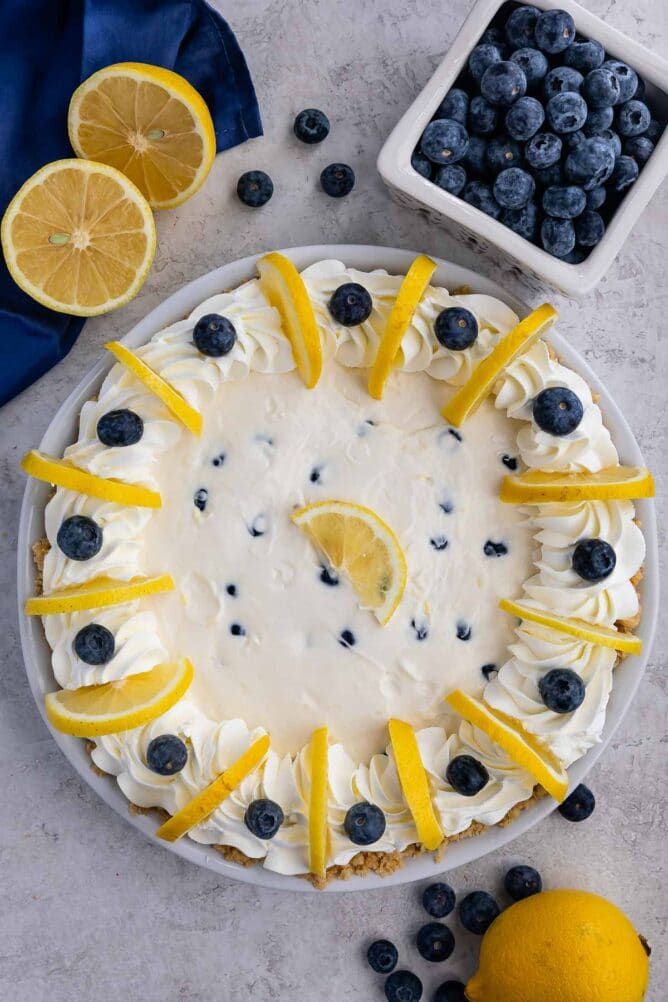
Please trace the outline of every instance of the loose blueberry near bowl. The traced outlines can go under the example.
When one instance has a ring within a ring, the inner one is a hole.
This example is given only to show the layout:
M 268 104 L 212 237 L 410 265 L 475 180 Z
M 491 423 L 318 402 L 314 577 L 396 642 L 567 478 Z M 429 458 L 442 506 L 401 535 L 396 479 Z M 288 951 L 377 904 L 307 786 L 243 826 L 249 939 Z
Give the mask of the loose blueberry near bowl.
M 384 939 L 380 939 L 371 943 L 367 951 L 367 958 L 369 965 L 374 972 L 381 974 L 389 974 L 394 970 L 398 961 L 398 951 L 393 942 Z
M 349 165 L 342 163 L 332 163 L 324 168 L 320 175 L 320 180 L 321 186 L 324 192 L 331 197 L 337 198 L 344 197 L 352 191 L 355 183 L 355 175 L 353 170 Z
M 542 890 L 542 880 L 540 874 L 535 868 L 524 864 L 515 866 L 508 870 L 504 879 L 504 885 L 507 892 L 514 901 L 519 901 L 538 893 Z
M 456 901 L 456 896 L 455 892 L 451 886 L 442 882 L 437 882 L 426 887 L 422 896 L 422 904 L 428 914 L 435 918 L 443 918 L 450 914 L 454 909 Z
M 321 110 L 313 108 L 307 108 L 298 113 L 293 124 L 293 130 L 296 137 L 302 142 L 309 145 L 321 143 L 328 135 L 330 130 L 330 123 L 328 117 Z
M 237 184 L 237 194 L 242 203 L 251 208 L 258 208 L 264 206 L 272 197 L 274 190 L 273 180 L 266 172 L 258 170 L 252 170 L 240 175 Z

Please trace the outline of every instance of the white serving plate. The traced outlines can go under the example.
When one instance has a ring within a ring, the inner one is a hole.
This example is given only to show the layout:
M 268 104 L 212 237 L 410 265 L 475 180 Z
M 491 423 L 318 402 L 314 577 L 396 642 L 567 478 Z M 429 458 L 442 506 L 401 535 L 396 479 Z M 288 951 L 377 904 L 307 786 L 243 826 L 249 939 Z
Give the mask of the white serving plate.
M 231 878 L 266 887 L 307 892 L 315 890 L 308 881 L 273 873 L 260 866 L 245 868 L 229 862 L 211 848 L 185 838 L 171 845 L 155 839 L 156 818 L 130 813 L 127 800 L 112 778 L 95 774 L 83 741 L 53 730 L 44 717 L 44 695 L 57 687 L 51 669 L 51 659 L 40 618 L 20 615 L 20 633 L 27 675 L 36 704 L 55 740 L 76 771 L 101 798 L 151 842 L 191 862 Z M 654 502 L 643 499 L 636 504 L 648 547 L 643 585 L 643 616 L 639 631 L 643 641 L 643 654 L 626 658 L 617 669 L 602 740 L 569 770 L 572 788 L 579 783 L 600 756 L 629 707 L 647 663 L 658 612 L 658 556 Z M 477 836 L 453 844 L 438 865 L 429 854 L 409 861 L 393 875 L 384 878 L 373 876 L 329 883 L 327 893 L 373 888 L 411 882 L 464 865 L 504 845 L 545 818 L 555 807 L 554 801 L 547 797 L 529 806 L 508 828 L 491 828 Z M 257 255 L 227 264 L 185 285 L 135 326 L 122 340 L 133 348 L 146 342 L 152 334 L 187 315 L 196 305 L 216 293 L 236 286 L 255 275 Z M 417 253 L 392 248 L 358 245 L 325 245 L 294 248 L 284 251 L 300 269 L 323 258 L 335 258 L 363 271 L 382 267 L 393 273 L 405 273 Z M 18 608 L 34 593 L 35 572 L 30 545 L 44 535 L 43 513 L 50 486 L 29 478 L 23 499 L 18 538 Z M 579 371 L 600 396 L 600 405 L 623 462 L 643 466 L 643 457 L 629 427 L 613 399 L 573 347 L 561 335 L 553 334 L 549 339 L 564 362 Z M 57 412 L 38 447 L 57 456 L 76 438 L 79 412 L 84 402 L 96 393 L 114 359 L 104 356 L 76 387 Z M 438 267 L 434 283 L 452 288 L 467 284 L 474 290 L 504 299 L 521 317 L 529 311 L 527 305 L 510 297 L 501 287 L 465 268 L 437 259 Z

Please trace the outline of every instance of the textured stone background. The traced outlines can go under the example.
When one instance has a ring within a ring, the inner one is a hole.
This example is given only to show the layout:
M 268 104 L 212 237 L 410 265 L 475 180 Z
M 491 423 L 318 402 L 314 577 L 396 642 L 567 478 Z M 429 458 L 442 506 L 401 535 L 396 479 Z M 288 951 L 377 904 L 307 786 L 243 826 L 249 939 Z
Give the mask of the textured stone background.
M 0 996 L 19 1002 L 202 1002 L 214 999 L 295 1002 L 381 999 L 381 987 L 361 959 L 363 943 L 376 934 L 392 937 L 401 947 L 403 961 L 419 970 L 430 990 L 448 975 L 470 973 L 478 944 L 460 929 L 454 964 L 427 972 L 409 941 L 421 918 L 416 888 L 390 888 L 365 895 L 284 896 L 213 876 L 147 844 L 88 790 L 53 744 L 33 704 L 21 662 L 15 601 L 15 545 L 23 480 L 17 464 L 24 451 L 37 444 L 54 411 L 82 375 L 99 357 L 103 341 L 124 334 L 137 320 L 185 282 L 226 261 L 275 247 L 332 241 L 388 244 L 431 252 L 498 277 L 494 265 L 390 201 L 373 167 L 382 141 L 435 68 L 472 5 L 472 0 L 247 0 L 240 4 L 217 1 L 235 26 L 256 80 L 267 136 L 218 158 L 204 190 L 183 208 L 158 216 L 159 246 L 155 266 L 139 298 L 115 315 L 89 322 L 68 358 L 1 412 L 0 591 L 2 606 L 0 690 L 0 859 L 3 867 L 0 918 Z M 496 888 L 506 865 L 525 859 L 541 869 L 547 886 L 580 886 L 601 892 L 621 904 L 656 948 L 650 1002 L 666 999 L 665 758 L 666 724 L 665 681 L 668 634 L 664 619 L 638 699 L 590 779 L 599 807 L 588 823 L 575 827 L 554 816 L 498 854 L 450 875 L 456 888 Z M 622 407 L 658 480 L 661 534 L 665 541 L 667 452 L 665 447 L 668 289 L 668 187 L 664 184 L 599 289 L 580 305 L 553 296 L 563 316 L 561 327 L 604 379 Z M 664 0 L 584 0 L 585 6 L 659 53 L 668 47 L 668 6 Z M 326 109 L 333 123 L 332 136 L 321 149 L 301 146 L 290 137 L 290 124 L 296 111 L 311 104 Z M 277 189 L 271 204 L 256 214 L 240 206 L 233 191 L 239 172 L 258 167 L 270 170 Z M 353 195 L 339 203 L 317 191 L 319 169 L 337 158 L 353 163 L 359 180 Z

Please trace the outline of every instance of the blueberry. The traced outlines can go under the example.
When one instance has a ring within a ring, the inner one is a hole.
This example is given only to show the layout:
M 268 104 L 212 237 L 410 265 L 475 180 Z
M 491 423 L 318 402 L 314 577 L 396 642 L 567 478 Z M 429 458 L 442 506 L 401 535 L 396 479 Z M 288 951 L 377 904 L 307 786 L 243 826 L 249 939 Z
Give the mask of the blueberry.
M 516 471 L 518 467 L 518 462 L 516 457 L 511 456 L 507 454 L 504 454 L 501 459 L 501 462 L 511 471 Z
M 609 142 L 616 158 L 620 156 L 622 152 L 622 145 L 620 137 L 614 130 L 607 128 L 592 134 Z
M 434 550 L 438 551 L 442 551 L 446 549 L 448 545 L 447 539 L 443 536 L 436 536 L 430 538 L 430 544 Z
M 270 840 L 276 835 L 284 820 L 284 812 L 278 804 L 268 798 L 259 798 L 249 803 L 244 816 L 244 822 L 250 833 L 262 840 Z
M 565 134 L 564 139 L 568 150 L 573 150 L 586 138 L 585 133 L 581 130 L 577 130 L 574 132 Z
M 237 184 L 237 194 L 242 203 L 253 208 L 263 207 L 271 199 L 274 189 L 273 181 L 266 172 L 259 170 L 252 170 L 242 174 L 239 178 Z
M 74 515 L 65 519 L 58 530 L 57 537 L 57 545 L 65 556 L 73 560 L 84 561 L 92 558 L 101 550 L 103 539 L 103 530 L 91 517 L 79 515 Z
M 467 1002 L 465 991 L 465 985 L 460 981 L 450 980 L 441 984 L 436 990 L 433 997 L 433 1002 Z
M 585 698 L 585 687 L 581 677 L 574 670 L 567 668 L 552 668 L 539 680 L 538 689 L 541 697 L 547 708 L 556 713 L 561 714 L 573 712 L 582 704 Z
M 538 187 L 543 190 L 548 187 L 553 186 L 561 186 L 564 182 L 563 170 L 560 163 L 554 163 L 550 167 L 534 169 L 534 178 Z
M 483 44 L 491 44 L 496 45 L 501 48 L 505 48 L 505 34 L 503 30 L 500 26 L 492 24 L 488 26 L 483 33 L 479 41 Z
M 346 814 L 343 826 L 349 838 L 355 845 L 366 846 L 376 843 L 382 838 L 386 828 L 386 821 L 383 811 L 376 805 L 366 802 L 361 802 L 350 807 Z
M 495 175 L 504 169 L 515 166 L 520 166 L 522 159 L 522 153 L 521 148 L 518 142 L 505 134 L 501 134 L 492 138 L 488 143 L 486 155 L 487 163 Z
M 535 7 L 530 5 L 524 5 L 515 9 L 508 18 L 505 25 L 505 37 L 514 50 L 533 44 L 534 34 L 537 18 L 541 12 Z
M 560 93 L 569 92 L 574 92 L 578 93 L 581 89 L 584 79 L 583 75 L 576 69 L 566 66 L 558 66 L 549 71 L 545 79 L 544 88 L 545 99 L 548 100 Z
M 422 998 L 423 988 L 421 981 L 416 975 L 409 971 L 402 970 L 391 973 L 385 982 L 384 989 L 387 1002 L 418 1002 Z
M 415 149 L 411 157 L 411 165 L 416 172 L 425 178 L 429 179 L 431 175 L 431 162 L 419 149 Z
M 519 99 L 507 112 L 505 118 L 505 127 L 508 134 L 513 138 L 520 141 L 525 141 L 532 137 L 541 127 L 545 118 L 543 107 L 539 101 L 532 97 L 525 96 Z
M 452 351 L 461 351 L 467 349 L 476 341 L 478 334 L 478 324 L 474 315 L 466 309 L 461 307 L 444 308 L 438 315 L 434 325 L 434 332 L 437 340 L 445 348 Z
M 266 515 L 260 514 L 254 518 L 252 522 L 248 527 L 248 531 L 252 538 L 258 538 L 264 536 L 268 530 L 268 520 Z
M 444 190 L 456 196 L 460 194 L 466 184 L 467 178 L 466 172 L 462 166 L 457 164 L 443 166 L 437 169 L 434 178 L 434 183 Z
M 226 453 L 221 453 L 214 457 L 212 461 L 212 465 L 217 468 L 225 464 L 226 457 Z
M 415 633 L 416 639 L 419 641 L 423 641 L 428 638 L 429 633 L 427 625 L 424 623 L 418 623 L 414 617 L 411 621 L 411 626 Z
M 491 540 L 487 540 L 483 547 L 483 551 L 484 555 L 490 558 L 497 558 L 505 555 L 509 552 L 507 546 L 502 542 L 495 542 Z
M 550 132 L 543 132 L 537 134 L 530 139 L 525 148 L 524 155 L 527 162 L 532 168 L 545 168 L 557 163 L 561 157 L 562 147 L 562 141 L 560 137 Z
M 564 258 L 575 247 L 575 233 L 571 220 L 556 219 L 549 217 L 542 222 L 540 234 L 543 248 L 552 255 L 559 258 Z
M 358 325 L 366 321 L 371 314 L 373 306 L 372 298 L 368 290 L 358 283 L 345 283 L 336 289 L 329 302 L 329 310 L 334 319 L 344 327 L 350 327 Z
M 489 171 L 487 157 L 488 143 L 487 139 L 481 136 L 473 135 L 469 139 L 469 143 L 466 154 L 462 162 L 468 172 L 475 174 L 480 178 L 486 177 Z
M 605 540 L 598 538 L 589 538 L 580 541 L 575 547 L 572 558 L 572 568 L 584 581 L 597 582 L 605 579 L 612 573 L 616 565 L 616 555 L 612 546 Z
M 504 879 L 504 885 L 507 892 L 514 901 L 519 901 L 538 893 L 542 890 L 542 880 L 538 871 L 533 867 L 526 865 L 517 865 L 508 870 Z
M 459 906 L 459 917 L 464 928 L 473 933 L 483 935 L 495 919 L 500 913 L 499 907 L 494 899 L 487 893 L 483 891 L 475 891 L 468 894 L 461 902 Z
M 238 593 L 237 585 L 231 583 L 226 586 L 226 593 L 231 597 L 236 597 Z
M 454 936 L 449 928 L 440 922 L 428 922 L 417 931 L 416 944 L 418 951 L 423 958 L 430 962 L 441 962 L 449 958 L 453 951 L 455 946 Z
M 320 181 L 322 189 L 327 195 L 337 198 L 347 196 L 353 189 L 355 182 L 355 173 L 349 165 L 341 163 L 332 163 L 324 168 L 320 175 Z
M 615 158 L 614 151 L 609 142 L 597 136 L 592 136 L 584 141 L 568 154 L 565 161 L 565 173 L 568 180 L 573 184 L 580 185 L 587 191 L 604 184 L 610 177 L 615 166 Z
M 584 411 L 579 397 L 567 387 L 556 386 L 544 389 L 535 398 L 533 402 L 533 418 L 540 429 L 552 435 L 563 436 L 571 433 L 577 428 L 582 420 Z
M 330 129 L 330 123 L 328 118 L 321 110 L 313 108 L 308 108 L 299 112 L 294 121 L 293 130 L 296 137 L 301 141 L 310 145 L 316 144 L 321 142 L 328 136 Z
M 371 943 L 367 951 L 367 959 L 370 966 L 374 972 L 381 974 L 390 974 L 394 969 L 398 961 L 398 952 L 396 946 L 390 941 L 381 939 Z
M 603 130 L 608 128 L 612 125 L 614 117 L 614 110 L 611 105 L 589 111 L 583 127 L 583 130 L 587 136 L 599 134 Z
M 584 74 L 600 67 L 603 63 L 605 56 L 605 51 L 603 47 L 598 41 L 577 37 L 564 52 L 564 61 L 567 66 L 572 67 Z
M 421 140 L 421 150 L 431 161 L 439 165 L 455 163 L 462 159 L 466 152 L 469 140 L 467 131 L 462 124 L 452 119 L 439 119 L 430 123 L 424 130 Z
M 469 95 L 463 90 L 459 88 L 454 88 L 448 92 L 438 108 L 434 117 L 436 119 L 453 119 L 466 127 L 469 105 Z
M 480 762 L 470 755 L 462 754 L 451 759 L 446 770 L 446 778 L 451 787 L 459 794 L 468 797 L 474 796 L 482 790 L 489 780 L 489 773 Z
M 579 784 L 575 789 L 558 807 L 559 813 L 567 820 L 573 822 L 580 822 L 585 820 L 590 817 L 595 808 L 595 797 L 591 790 L 583 784 Z
M 423 906 L 429 915 L 435 918 L 444 918 L 453 911 L 456 901 L 456 897 L 455 892 L 450 885 L 442 882 L 439 882 L 428 885 L 424 890 L 422 896 L 422 902 Z
M 646 135 L 643 135 L 627 139 L 624 144 L 623 149 L 624 154 L 636 160 L 640 167 L 644 166 L 654 150 L 654 145 Z
M 639 168 L 637 162 L 631 157 L 624 155 L 616 159 L 613 170 L 610 176 L 610 186 L 614 192 L 620 193 L 624 191 L 633 184 L 638 177 L 639 173 Z
M 572 219 L 581 214 L 586 206 L 586 195 L 583 189 L 577 186 L 554 187 L 547 188 L 544 192 L 542 200 L 543 209 L 549 216 L 566 219 Z
M 309 483 L 318 483 L 320 480 L 321 471 L 321 467 L 316 466 L 312 468 L 309 477 Z
M 339 578 L 333 570 L 323 565 L 320 575 L 321 582 L 328 586 L 333 587 L 339 585 Z
M 605 187 L 601 186 L 590 190 L 586 194 L 586 208 L 592 210 L 597 210 L 603 205 L 606 199 L 606 191 Z
M 472 636 L 472 629 L 470 625 L 463 621 L 458 621 L 456 625 L 456 635 L 458 640 L 465 641 L 469 641 Z
M 481 671 L 485 679 L 489 681 L 498 674 L 498 666 L 493 663 L 489 663 L 481 666 Z
M 442 500 L 438 506 L 443 513 L 448 515 L 452 513 L 455 508 L 450 500 Z M 461 442 L 462 440 L 460 433 L 455 429 L 448 429 L 448 433 L 452 435 L 457 441 Z
M 531 201 L 521 209 L 505 209 L 501 215 L 501 222 L 506 226 L 519 235 L 528 240 L 534 241 L 537 235 L 538 223 L 538 209 L 535 202 Z
M 602 109 L 619 103 L 621 90 L 618 78 L 609 66 L 602 66 L 589 72 L 585 77 L 582 92 L 590 109 Z
M 649 109 L 646 104 L 638 100 L 632 99 L 621 105 L 617 113 L 617 129 L 620 135 L 626 138 L 630 138 L 639 136 L 646 132 L 651 120 L 651 115 Z
M 607 68 L 614 74 L 618 81 L 619 85 L 619 95 L 616 101 L 611 103 L 620 104 L 625 102 L 633 98 L 638 86 L 638 77 L 634 70 L 622 61 L 613 59 L 608 59 L 603 64 L 603 68 Z
M 96 432 L 97 436 L 102 444 L 112 447 L 121 447 L 133 445 L 140 441 L 143 435 L 144 425 L 141 417 L 130 409 L 119 409 L 107 412 L 97 421 Z
M 554 9 L 540 13 L 535 25 L 535 40 L 538 48 L 551 55 L 563 52 L 571 45 L 575 38 L 576 32 L 573 17 L 564 10 Z
M 530 201 L 535 192 L 535 182 L 532 176 L 522 169 L 517 167 L 511 167 L 500 172 L 496 178 L 493 187 L 493 193 L 497 202 L 505 209 L 521 209 Z
M 98 666 L 108 663 L 114 655 L 115 645 L 114 636 L 108 628 L 96 623 L 91 623 L 78 631 L 74 639 L 73 647 L 76 654 L 80 660 L 89 665 Z
M 539 49 L 528 48 L 521 48 L 512 53 L 510 60 L 518 65 L 524 73 L 527 81 L 527 88 L 530 90 L 536 87 L 545 76 L 549 68 L 549 64 L 547 58 Z
M 186 764 L 188 756 L 188 750 L 186 744 L 178 736 L 168 733 L 157 736 L 149 742 L 146 753 L 146 761 L 148 768 L 159 775 L 168 776 L 175 775 L 183 769 Z
M 635 92 L 630 96 L 638 100 L 645 100 L 646 88 L 645 81 L 639 76 L 637 76 L 637 84 Z
M 246 631 L 243 625 L 236 623 L 232 623 L 230 626 L 230 635 L 237 637 L 242 637 L 246 635 Z
M 527 80 L 525 74 L 516 62 L 503 60 L 492 64 L 485 71 L 480 82 L 480 89 L 483 96 L 493 105 L 503 107 L 508 107 L 525 94 L 527 89 Z
M 339 637 L 339 642 L 342 647 L 350 648 L 354 646 L 356 642 L 356 638 L 352 631 L 348 629 L 344 629 L 341 633 Z
M 221 357 L 227 355 L 233 348 L 237 338 L 235 327 L 229 319 L 217 314 L 208 314 L 201 317 L 196 324 L 193 331 L 193 342 L 200 353 L 208 357 Z
M 575 228 L 576 238 L 579 244 L 584 247 L 592 247 L 597 245 L 603 237 L 605 230 L 605 224 L 599 213 L 588 208 L 575 222 Z
M 575 265 L 580 264 L 585 260 L 589 253 L 588 249 L 576 245 L 570 252 L 561 259 L 566 263 Z
M 469 107 L 468 124 L 469 131 L 478 135 L 490 135 L 496 130 L 498 122 L 498 110 L 483 97 L 478 95 L 472 99 Z
M 203 512 L 207 506 L 208 500 L 208 490 L 205 488 L 200 488 L 195 493 L 193 499 L 193 503 L 198 510 Z
M 651 119 L 650 123 L 646 131 L 645 136 L 656 146 L 664 131 L 664 126 L 655 119 Z
M 465 187 L 462 197 L 466 202 L 495 219 L 499 218 L 501 212 L 501 208 L 494 198 L 491 186 L 481 181 L 471 181 Z
M 468 67 L 472 77 L 479 84 L 486 70 L 495 63 L 502 61 L 502 55 L 499 49 L 495 45 L 487 44 L 479 44 L 472 50 L 468 60 Z
M 572 92 L 564 92 L 556 95 L 549 100 L 546 106 L 546 116 L 547 122 L 554 132 L 562 134 L 576 131 L 583 126 L 587 116 L 587 104 L 580 94 Z

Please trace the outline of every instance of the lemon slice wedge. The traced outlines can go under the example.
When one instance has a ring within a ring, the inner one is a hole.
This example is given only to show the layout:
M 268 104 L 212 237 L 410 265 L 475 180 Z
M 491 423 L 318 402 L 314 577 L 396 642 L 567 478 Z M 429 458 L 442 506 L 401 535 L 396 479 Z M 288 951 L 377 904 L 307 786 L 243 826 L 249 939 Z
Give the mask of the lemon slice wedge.
M 562 802 L 568 792 L 568 775 L 555 757 L 532 735 L 525 730 L 519 721 L 491 708 L 479 700 L 459 690 L 455 690 L 446 697 L 446 702 L 469 723 L 483 731 L 488 737 L 503 749 L 516 764 L 527 772 L 558 802 Z
M 310 747 L 311 773 L 310 782 L 308 827 L 309 835 L 309 868 L 311 873 L 321 879 L 325 877 L 329 835 L 327 809 L 328 771 L 328 728 L 320 728 L 313 732 Z
M 47 718 L 54 728 L 64 733 L 79 737 L 94 737 L 116 733 L 142 726 L 169 710 L 184 694 L 192 682 L 193 666 L 186 658 L 176 662 L 161 664 L 146 672 L 130 676 L 122 680 L 70 690 L 60 690 L 45 697 L 45 707 Z
M 96 72 L 78 87 L 71 98 L 68 115 L 68 130 L 71 144 L 79 157 L 111 165 L 126 174 L 142 192 L 153 208 L 166 209 L 182 204 L 198 190 L 209 173 L 216 151 L 216 139 L 212 119 L 205 101 L 186 79 L 171 70 L 147 64 L 128 62 L 110 65 Z
M 382 399 L 385 385 L 394 365 L 405 332 L 437 266 L 429 257 L 421 255 L 413 261 L 402 282 L 395 301 L 390 312 L 368 380 L 368 392 L 374 399 Z
M 594 624 L 575 618 L 570 618 L 557 615 L 547 610 L 525 605 L 519 602 L 503 598 L 498 604 L 502 610 L 523 620 L 533 622 L 587 642 L 626 653 L 639 654 L 642 648 L 642 642 L 640 638 L 603 625 Z
M 497 378 L 504 369 L 552 326 L 558 318 L 558 312 L 549 304 L 543 304 L 531 313 L 499 341 L 491 353 L 480 361 L 467 382 L 457 391 L 442 410 L 443 417 L 454 427 L 460 427 L 464 420 L 474 412 L 490 392 Z
M 405 557 L 398 539 L 390 527 L 372 510 L 363 506 L 339 500 L 329 500 L 312 504 L 298 510 L 291 516 L 292 521 L 303 530 L 332 567 L 345 573 L 354 588 L 362 608 L 371 610 L 383 626 L 387 623 L 400 603 L 406 585 L 407 569 Z
M 138 188 L 124 174 L 105 164 L 73 159 L 66 159 L 47 164 L 26 181 L 11 201 L 2 219 L 1 237 L 4 256 L 13 280 L 34 300 L 55 311 L 78 316 L 95 316 L 117 309 L 128 302 L 138 293 L 150 270 L 156 247 L 155 225 L 150 207 Z
M 160 494 L 147 488 L 100 477 L 75 466 L 67 460 L 50 457 L 37 450 L 30 450 L 22 460 L 21 467 L 28 475 L 51 484 L 89 496 L 125 505 L 152 508 L 160 508 L 162 503 Z
M 100 577 L 79 585 L 48 594 L 33 596 L 26 601 L 24 610 L 27 615 L 40 615 L 65 614 L 114 606 L 157 594 L 175 590 L 175 584 L 169 573 L 157 576 L 135 579 L 129 582 Z
M 403 793 L 414 821 L 420 841 L 428 851 L 433 851 L 442 843 L 444 836 L 432 804 L 427 775 L 421 759 L 415 733 L 411 725 L 397 719 L 391 719 L 388 725 L 398 773 Z
M 121 364 L 127 368 L 156 396 L 161 400 L 174 416 L 190 431 L 197 436 L 201 435 L 203 423 L 202 415 L 186 401 L 184 397 L 165 380 L 127 347 L 119 342 L 110 342 L 104 345 Z
M 248 774 L 261 763 L 268 751 L 270 744 L 269 735 L 264 735 L 251 744 L 247 750 L 227 769 L 179 811 L 156 830 L 157 837 L 169 842 L 174 842 L 194 827 L 206 820 L 221 803 L 230 796 Z
M 655 485 L 651 474 L 646 468 L 618 466 L 595 472 L 560 473 L 531 470 L 516 476 L 505 476 L 501 484 L 500 499 L 506 503 L 533 504 L 556 502 L 570 502 L 604 500 L 630 500 L 655 496 Z
M 270 303 L 279 312 L 283 326 L 291 344 L 297 370 L 307 388 L 312 389 L 319 380 L 322 369 L 322 347 L 314 310 L 304 282 L 291 260 L 277 252 L 272 252 L 259 259 L 257 265 L 261 286 Z

